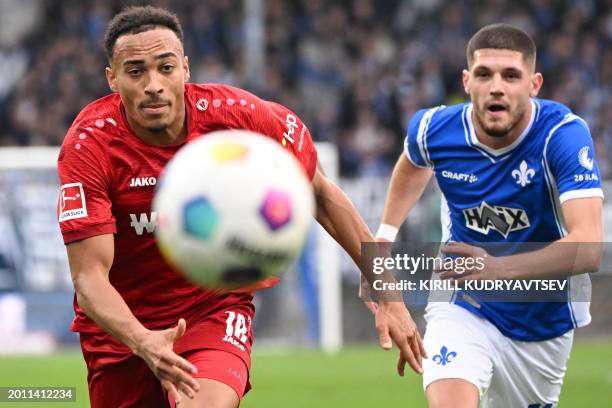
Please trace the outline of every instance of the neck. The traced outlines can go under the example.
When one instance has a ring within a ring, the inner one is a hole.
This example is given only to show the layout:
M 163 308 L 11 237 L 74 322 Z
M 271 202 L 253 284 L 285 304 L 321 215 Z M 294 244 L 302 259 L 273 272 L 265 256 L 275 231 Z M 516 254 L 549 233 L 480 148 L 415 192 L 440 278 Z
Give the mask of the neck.
M 127 115 L 125 115 L 129 125 L 136 135 L 145 143 L 156 146 L 167 146 L 179 144 L 185 140 L 187 133 L 187 126 L 184 102 L 182 100 L 179 108 L 179 112 L 173 122 L 169 126 L 162 130 L 158 131 L 153 131 L 139 125 L 131 118 Z
M 479 142 L 494 149 L 500 149 L 508 146 L 515 142 L 528 126 L 531 119 L 532 111 L 533 107 L 531 101 L 529 101 L 525 113 L 515 127 L 503 136 L 492 136 L 486 133 L 477 119 L 473 110 L 472 111 L 472 122 L 474 125 L 474 131 Z

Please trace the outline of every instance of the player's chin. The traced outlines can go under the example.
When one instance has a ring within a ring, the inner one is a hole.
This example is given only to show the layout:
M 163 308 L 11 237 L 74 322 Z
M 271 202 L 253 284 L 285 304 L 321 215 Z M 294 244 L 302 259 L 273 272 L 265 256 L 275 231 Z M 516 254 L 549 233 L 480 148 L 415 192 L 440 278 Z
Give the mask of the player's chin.
M 169 116 L 171 116 L 166 113 L 160 114 L 151 114 L 141 113 L 139 116 L 139 122 L 144 128 L 151 129 L 149 128 L 167 127 L 171 121 Z
M 492 137 L 503 137 L 507 135 L 510 129 L 510 127 L 503 123 L 487 123 L 484 127 L 486 134 Z
M 165 131 L 168 127 L 168 125 L 166 124 L 159 124 L 161 125 L 147 127 L 147 131 L 148 130 L 153 133 L 160 133 Z
M 161 132 L 165 131 L 168 128 L 169 124 L 167 121 L 163 120 L 154 120 L 152 121 L 147 121 L 144 127 L 149 131 L 154 133 Z

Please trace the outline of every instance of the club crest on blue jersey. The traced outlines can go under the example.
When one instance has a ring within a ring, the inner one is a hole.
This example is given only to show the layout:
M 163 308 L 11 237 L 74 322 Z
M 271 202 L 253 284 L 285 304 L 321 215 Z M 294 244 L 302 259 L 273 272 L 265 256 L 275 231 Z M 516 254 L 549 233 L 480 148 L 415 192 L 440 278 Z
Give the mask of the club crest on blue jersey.
M 512 178 L 514 178 L 517 184 L 518 184 L 522 187 L 524 187 L 531 183 L 532 180 L 535 175 L 535 170 L 529 167 L 529 166 L 525 160 L 523 160 L 520 165 L 518 169 L 513 170 L 511 174 Z

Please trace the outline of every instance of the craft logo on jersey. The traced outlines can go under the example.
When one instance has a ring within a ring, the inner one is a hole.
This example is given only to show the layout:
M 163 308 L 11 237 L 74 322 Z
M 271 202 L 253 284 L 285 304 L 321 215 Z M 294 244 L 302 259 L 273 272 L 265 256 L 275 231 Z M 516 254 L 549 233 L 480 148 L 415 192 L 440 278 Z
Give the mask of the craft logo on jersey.
M 471 174 L 465 173 L 456 172 L 445 170 L 443 170 L 441 174 L 443 178 L 465 182 L 467 182 L 471 184 L 476 182 L 477 180 L 478 182 L 478 178 L 475 174 L 469 173 Z
M 530 223 L 527 214 L 523 209 L 498 206 L 492 206 L 483 201 L 480 206 L 466 209 L 463 210 L 464 217 L 468 228 L 488 236 L 489 230 L 494 230 L 500 233 L 506 239 L 511 232 L 522 230 L 530 227 Z
M 534 170 L 528 166 L 527 162 L 524 159 L 520 164 L 518 169 L 513 170 L 511 174 L 512 178 L 522 187 L 524 187 L 531 183 L 531 181 L 535 175 L 535 170 Z
M 578 154 L 578 158 L 580 165 L 590 171 L 592 171 L 594 166 L 594 164 L 593 159 L 589 157 L 589 146 L 585 146 L 580 149 L 580 150 Z
M 60 189 L 60 195 L 58 205 L 59 214 L 58 218 L 60 222 L 72 219 L 86 217 L 87 215 L 85 196 L 82 183 L 77 183 L 63 184 Z

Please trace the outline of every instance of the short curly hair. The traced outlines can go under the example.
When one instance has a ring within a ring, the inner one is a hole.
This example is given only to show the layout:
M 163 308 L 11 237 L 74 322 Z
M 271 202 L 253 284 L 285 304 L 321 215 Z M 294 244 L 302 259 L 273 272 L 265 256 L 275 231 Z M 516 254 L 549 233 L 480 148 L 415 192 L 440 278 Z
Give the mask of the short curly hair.
M 183 45 L 184 40 L 183 29 L 176 15 L 166 9 L 149 6 L 132 6 L 125 9 L 114 17 L 109 23 L 106 30 L 104 38 L 104 44 L 106 55 L 109 61 L 112 61 L 114 47 L 118 38 L 125 34 L 135 34 L 161 27 L 168 28 L 174 32 Z

